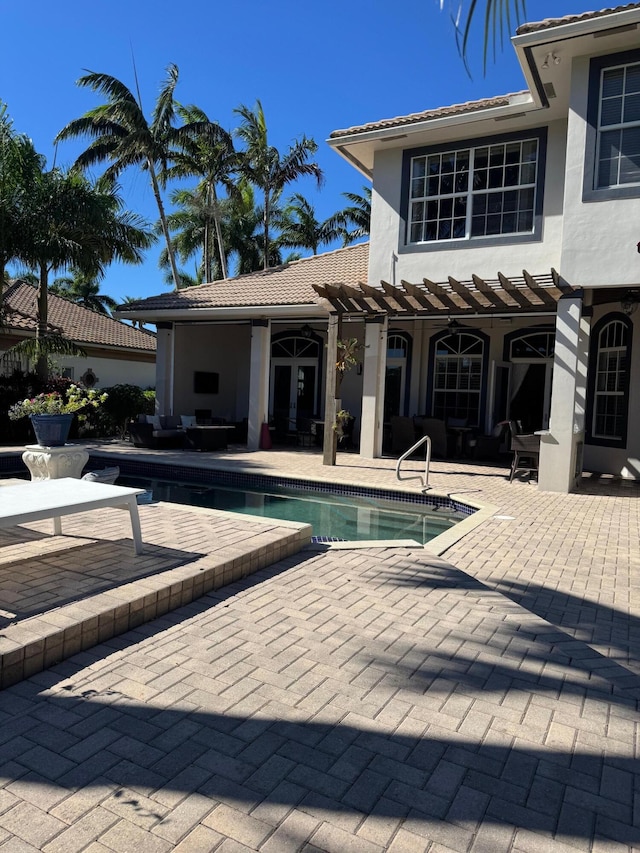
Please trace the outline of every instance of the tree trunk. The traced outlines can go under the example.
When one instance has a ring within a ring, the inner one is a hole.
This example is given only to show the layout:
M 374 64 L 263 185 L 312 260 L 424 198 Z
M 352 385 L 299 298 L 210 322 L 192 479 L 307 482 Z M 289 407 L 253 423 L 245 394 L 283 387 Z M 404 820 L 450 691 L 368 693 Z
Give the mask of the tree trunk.
M 175 259 L 175 253 L 171 241 L 165 212 L 155 171 L 153 162 L 148 157 L 147 161 L 151 179 L 152 187 L 159 213 L 161 224 L 167 247 L 168 257 L 176 291 L 180 289 L 180 280 L 177 269 Z
M 263 267 L 266 271 L 269 266 L 269 226 L 270 204 L 269 189 L 265 187 L 264 194 L 264 211 L 263 215 L 264 235 L 264 262 Z
M 227 279 L 226 259 L 225 254 L 222 236 L 218 201 L 215 186 L 213 186 L 212 189 L 213 203 L 214 217 L 220 264 L 220 268 L 223 280 Z
M 36 372 L 39 378 L 43 381 L 48 380 L 48 361 L 46 353 L 40 351 L 47 335 L 48 325 L 48 269 L 46 263 L 41 263 L 40 267 L 39 284 L 37 296 L 37 316 L 36 339 L 38 346 L 38 356 L 36 364 Z

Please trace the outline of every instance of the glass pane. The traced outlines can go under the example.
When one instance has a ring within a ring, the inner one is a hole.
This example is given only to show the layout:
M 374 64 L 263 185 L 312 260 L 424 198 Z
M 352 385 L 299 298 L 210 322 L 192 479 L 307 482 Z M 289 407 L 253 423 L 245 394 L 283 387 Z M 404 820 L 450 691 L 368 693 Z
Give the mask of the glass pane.
M 425 193 L 426 183 L 423 178 L 419 178 L 412 181 L 412 190 L 411 190 L 413 198 L 422 197 Z
M 624 105 L 623 121 L 626 123 L 640 121 L 640 94 L 633 94 L 625 98 Z
M 420 220 L 424 219 L 424 208 L 425 206 L 423 202 L 414 202 L 411 207 L 411 217 L 414 222 Z
M 503 167 L 494 167 L 489 170 L 489 188 L 497 188 L 503 185 Z
M 605 126 L 617 124 L 621 123 L 622 111 L 622 97 L 616 97 L 603 100 L 601 108 L 601 118 L 600 120 L 601 126 Z
M 537 140 L 527 140 L 522 143 L 522 162 L 533 162 L 537 161 L 537 154 L 538 144 Z
M 413 224 L 411 227 L 410 241 L 414 243 L 422 241 L 422 225 L 418 223 L 419 224 Z
M 625 93 L 636 93 L 640 92 L 640 64 L 633 64 L 635 65 L 628 66 L 626 70 L 625 89 Z
M 616 68 L 614 69 L 607 69 L 603 71 L 602 78 L 602 97 L 605 98 L 615 95 L 620 95 L 623 93 L 624 81 L 624 68 Z
M 428 189 L 426 194 L 430 197 L 437 196 L 439 191 L 439 177 L 430 177 L 427 182 Z
M 423 157 L 419 158 L 415 158 L 413 161 L 413 177 L 416 178 L 424 177 L 426 173 L 426 159 Z

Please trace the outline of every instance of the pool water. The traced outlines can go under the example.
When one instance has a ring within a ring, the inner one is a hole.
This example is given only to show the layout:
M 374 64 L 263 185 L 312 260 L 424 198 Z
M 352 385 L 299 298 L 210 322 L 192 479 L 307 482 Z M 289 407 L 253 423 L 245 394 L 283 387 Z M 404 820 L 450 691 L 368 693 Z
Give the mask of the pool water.
M 193 484 L 135 477 L 120 477 L 117 483 L 146 489 L 145 494 L 139 496 L 139 503 L 163 501 L 310 524 L 316 540 L 344 540 L 353 541 L 410 539 L 424 544 L 450 528 L 466 516 L 450 508 L 391 500 L 381 500 L 375 497 L 304 491 L 274 485 L 268 489 L 236 488 L 224 485 Z

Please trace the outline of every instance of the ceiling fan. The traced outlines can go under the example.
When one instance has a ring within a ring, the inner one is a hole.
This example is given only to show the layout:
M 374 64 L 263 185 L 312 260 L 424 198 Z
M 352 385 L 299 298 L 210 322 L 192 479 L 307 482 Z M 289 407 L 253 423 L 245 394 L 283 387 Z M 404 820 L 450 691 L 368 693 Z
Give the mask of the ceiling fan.
M 452 318 L 445 323 L 438 323 L 434 324 L 434 327 L 439 328 L 446 328 L 451 335 L 456 335 L 472 327 L 470 327 L 461 323 L 457 320 Z

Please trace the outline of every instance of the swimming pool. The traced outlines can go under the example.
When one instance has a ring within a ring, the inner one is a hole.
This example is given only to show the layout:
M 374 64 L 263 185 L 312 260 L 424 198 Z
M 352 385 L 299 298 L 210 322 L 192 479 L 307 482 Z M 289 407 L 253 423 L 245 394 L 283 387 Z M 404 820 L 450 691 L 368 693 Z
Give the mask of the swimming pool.
M 265 482 L 263 477 L 259 486 L 248 484 L 192 482 L 126 475 L 118 479 L 118 484 L 136 486 L 145 489 L 145 494 L 140 496 L 140 503 L 163 501 L 310 524 L 316 541 L 414 540 L 423 545 L 450 528 L 469 514 L 449 501 L 428 499 L 416 494 L 411 501 L 390 499 L 389 492 L 375 494 L 373 490 L 350 488 L 347 494 L 341 493 L 338 487 L 330 491 L 320 484 L 316 484 L 322 491 L 311 491 L 307 483 L 304 488 L 297 488 L 290 483 Z

